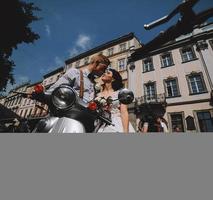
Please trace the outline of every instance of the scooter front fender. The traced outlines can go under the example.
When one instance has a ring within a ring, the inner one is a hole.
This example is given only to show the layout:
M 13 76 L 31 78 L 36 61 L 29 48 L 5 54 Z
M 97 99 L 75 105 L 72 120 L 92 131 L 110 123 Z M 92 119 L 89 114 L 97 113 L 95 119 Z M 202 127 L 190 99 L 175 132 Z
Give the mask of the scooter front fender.
M 84 127 L 82 123 L 74 119 L 69 118 L 65 117 L 62 117 L 61 119 L 60 117 L 54 125 L 49 132 L 50 133 L 84 133 L 86 132 Z

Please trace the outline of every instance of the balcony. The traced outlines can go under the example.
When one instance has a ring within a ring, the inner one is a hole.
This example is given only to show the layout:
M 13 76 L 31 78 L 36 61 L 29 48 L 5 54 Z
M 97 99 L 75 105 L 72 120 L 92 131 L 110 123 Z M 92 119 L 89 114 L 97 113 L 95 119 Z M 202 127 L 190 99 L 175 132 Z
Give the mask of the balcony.
M 147 95 L 135 98 L 136 102 L 135 100 L 136 106 L 140 106 L 148 104 L 160 104 L 166 106 L 166 100 L 165 93 L 161 93 L 163 94 L 158 94 L 150 96 L 151 95 Z
M 210 105 L 213 106 L 213 89 L 210 94 Z

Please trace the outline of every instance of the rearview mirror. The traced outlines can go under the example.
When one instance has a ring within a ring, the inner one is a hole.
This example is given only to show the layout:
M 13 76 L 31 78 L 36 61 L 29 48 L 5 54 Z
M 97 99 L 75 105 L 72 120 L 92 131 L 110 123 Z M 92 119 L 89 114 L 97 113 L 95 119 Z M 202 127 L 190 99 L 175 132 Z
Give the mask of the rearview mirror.
M 121 90 L 120 90 L 118 94 L 118 98 L 121 103 L 126 105 L 132 103 L 134 99 L 134 95 L 132 91 L 126 88 L 125 88 Z

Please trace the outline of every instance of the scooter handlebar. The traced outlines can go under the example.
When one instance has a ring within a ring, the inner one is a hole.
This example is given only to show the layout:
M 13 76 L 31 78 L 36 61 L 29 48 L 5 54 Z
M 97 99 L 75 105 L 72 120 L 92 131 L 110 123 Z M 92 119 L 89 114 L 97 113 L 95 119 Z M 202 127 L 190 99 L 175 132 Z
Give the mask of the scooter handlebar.
M 147 30 L 149 30 L 157 26 L 167 22 L 168 21 L 174 16 L 178 13 L 180 12 L 183 16 L 183 14 L 189 12 L 187 11 L 192 9 L 192 7 L 200 0 L 183 0 L 183 2 L 176 7 L 171 13 L 165 16 L 150 23 L 149 24 L 145 24 L 144 27 Z
M 166 22 L 168 17 L 169 16 L 165 16 L 152 22 L 148 24 L 145 24 L 144 27 L 146 30 L 149 30 L 157 26 Z

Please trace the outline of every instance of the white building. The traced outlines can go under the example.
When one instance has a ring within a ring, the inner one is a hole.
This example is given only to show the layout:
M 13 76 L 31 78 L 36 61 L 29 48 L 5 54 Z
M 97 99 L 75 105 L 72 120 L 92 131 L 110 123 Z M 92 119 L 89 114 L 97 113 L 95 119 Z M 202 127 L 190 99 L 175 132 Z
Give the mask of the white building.
M 132 61 L 134 62 L 135 68 L 130 75 L 130 80 L 135 80 L 132 83 L 130 88 L 134 90 L 136 98 L 135 106 L 135 110 L 137 114 L 137 118 L 142 119 L 148 117 L 151 122 L 155 116 L 163 116 L 167 121 L 169 126 L 169 130 L 172 131 L 176 125 L 183 131 L 204 132 L 213 131 L 213 108 L 211 104 L 212 101 L 213 79 L 213 24 L 208 24 L 196 29 L 191 33 L 180 37 L 152 51 L 145 54 L 140 54 L 140 51 L 143 47 L 132 54 Z

